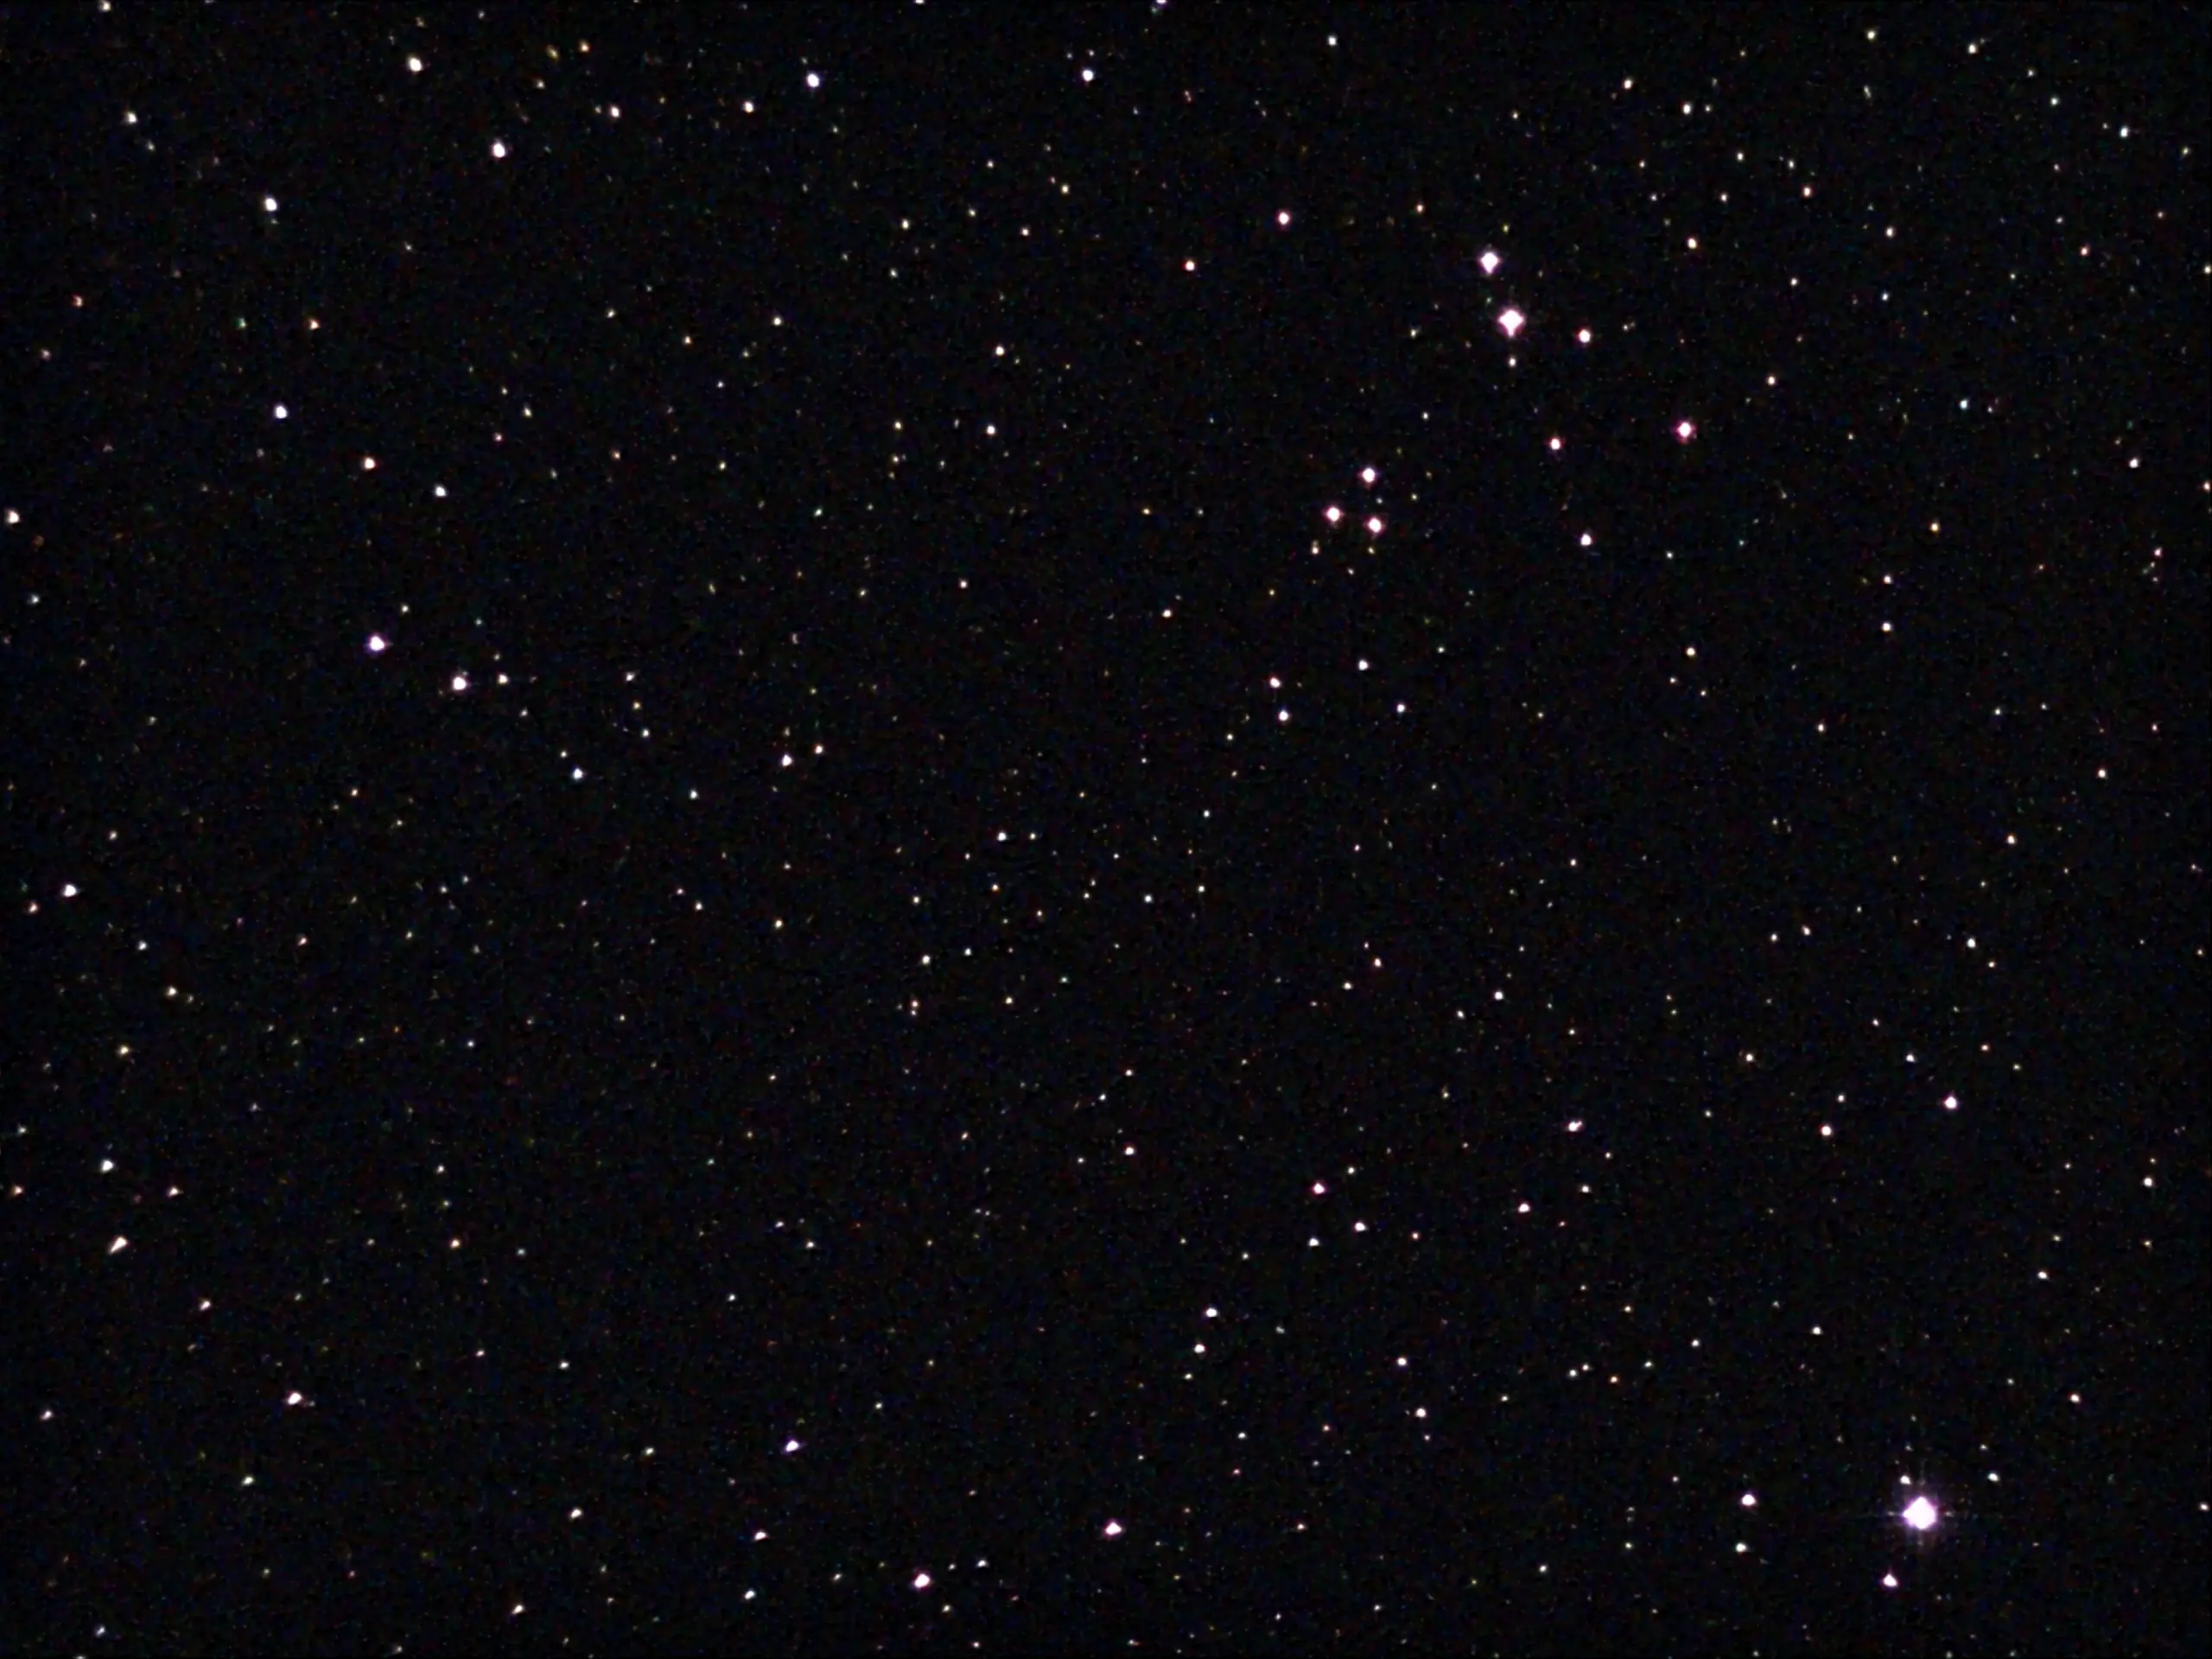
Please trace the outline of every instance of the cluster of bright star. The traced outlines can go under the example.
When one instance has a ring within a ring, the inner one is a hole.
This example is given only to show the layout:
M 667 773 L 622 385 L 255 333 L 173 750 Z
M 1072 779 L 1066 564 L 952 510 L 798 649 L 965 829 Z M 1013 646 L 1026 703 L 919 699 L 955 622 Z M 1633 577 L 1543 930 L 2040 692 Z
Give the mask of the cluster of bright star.
M 1517 307 L 1509 304 L 1496 314 L 1496 326 L 1509 340 L 1515 340 L 1530 321 Z M 1699 430 L 1694 422 L 1686 417 L 1679 419 L 1671 429 L 1676 442 L 1686 445 L 1695 440 Z M 1503 257 L 1493 250 L 1485 250 L 1476 261 L 1485 276 L 1494 276 L 1503 264 Z M 1350 515 L 1342 504 L 1331 502 L 1323 508 L 1322 518 L 1332 527 L 1341 524 Z M 1381 537 L 1386 524 L 1380 514 L 1370 512 L 1363 521 L 1370 540 Z M 1370 491 L 1376 487 L 1377 474 L 1372 466 L 1362 469 L 1360 481 Z M 1576 331 L 1576 342 L 1586 348 L 1592 342 L 1592 331 L 1585 326 Z M 1564 439 L 1556 434 L 1548 437 L 1547 448 L 1555 454 L 1564 448 Z M 1586 531 L 1580 537 L 1580 546 L 1592 546 L 1593 539 Z M 1278 224 L 1287 227 L 1291 219 L 1287 213 L 1278 215 Z

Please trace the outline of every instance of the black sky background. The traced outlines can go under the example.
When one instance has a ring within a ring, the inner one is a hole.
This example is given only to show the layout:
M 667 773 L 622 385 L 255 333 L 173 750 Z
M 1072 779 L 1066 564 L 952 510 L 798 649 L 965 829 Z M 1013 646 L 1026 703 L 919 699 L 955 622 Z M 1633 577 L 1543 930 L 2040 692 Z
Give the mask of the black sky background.
M 16 1119 L 5 1153 L 23 1527 L 0 1630 L 37 1650 L 1346 1649 L 2200 1651 L 2206 1643 L 2205 1257 L 2206 25 L 2199 9 L 977 10 L 399 12 L 116 6 L 0 16 L 8 79 L 5 536 Z M 1944 1516 L 1910 1535 L 1908 1479 Z

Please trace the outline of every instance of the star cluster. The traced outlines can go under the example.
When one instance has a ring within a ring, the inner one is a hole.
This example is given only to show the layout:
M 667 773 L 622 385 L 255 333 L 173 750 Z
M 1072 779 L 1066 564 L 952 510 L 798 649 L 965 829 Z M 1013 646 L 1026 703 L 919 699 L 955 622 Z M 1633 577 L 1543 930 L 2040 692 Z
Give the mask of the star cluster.
M 2200 1651 L 2205 1641 L 2203 1264 L 2207 105 L 2202 16 L 1729 12 L 1691 30 L 1616 16 L 978 12 L 191 17 L 101 4 L 23 41 L 40 118 L 8 340 L 22 440 L 0 473 L 16 722 L 3 779 L 16 837 L 17 1088 L 4 1177 L 28 1362 L 16 1428 L 35 1471 L 12 1637 L 22 1645 L 340 1649 L 1406 1645 Z

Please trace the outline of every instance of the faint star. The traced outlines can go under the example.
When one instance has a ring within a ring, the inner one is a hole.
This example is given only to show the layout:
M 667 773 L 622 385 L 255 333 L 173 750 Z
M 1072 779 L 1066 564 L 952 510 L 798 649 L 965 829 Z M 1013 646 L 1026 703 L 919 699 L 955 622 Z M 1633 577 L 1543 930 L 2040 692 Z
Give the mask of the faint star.
M 1493 274 L 1502 262 L 1499 255 L 1491 251 L 1485 251 L 1480 257 L 1478 262 L 1486 275 Z

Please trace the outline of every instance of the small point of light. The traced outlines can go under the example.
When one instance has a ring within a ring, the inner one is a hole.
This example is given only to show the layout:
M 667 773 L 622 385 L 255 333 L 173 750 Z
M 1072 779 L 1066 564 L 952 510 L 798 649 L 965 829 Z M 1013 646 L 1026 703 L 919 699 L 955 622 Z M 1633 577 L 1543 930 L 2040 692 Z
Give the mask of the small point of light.
M 818 89 L 821 85 L 821 79 L 819 73 L 816 72 L 809 72 L 805 78 L 805 83 L 810 89 Z
M 388 648 L 388 643 L 383 635 L 372 633 L 366 643 L 366 649 L 372 654 L 380 654 Z
M 1278 212 L 1276 221 L 1280 227 L 1287 227 L 1292 221 L 1292 214 L 1287 210 Z
M 1328 523 L 1334 524 L 1341 521 L 1344 515 L 1341 507 L 1332 505 L 1325 509 L 1324 516 Z
M 1924 1494 L 1915 1497 L 1903 1513 L 1903 1518 L 1908 1525 L 1916 1531 L 1927 1531 L 1936 1525 L 1939 1517 L 1936 1507 Z
M 1586 346 L 1591 343 L 1592 337 L 1591 330 L 1586 327 L 1579 330 L 1577 335 L 1578 343 Z
M 507 155 L 507 148 L 504 141 L 495 140 L 491 146 L 491 154 L 494 159 L 504 159 Z
M 450 682 L 450 690 L 455 694 L 465 693 L 469 688 L 469 682 L 465 673 L 455 673 Z
M 1103 1535 L 1109 1538 L 1117 1537 L 1122 1535 L 1123 1529 L 1118 1521 L 1109 1519 L 1103 1529 Z
M 787 1440 L 783 1449 L 785 1454 L 794 1454 L 802 1449 L 802 1443 L 794 1438 Z
M 925 1572 L 918 1572 L 912 1581 L 912 1588 L 918 1591 L 924 1591 L 930 1587 L 931 1581 L 931 1575 Z
M 1693 423 L 1684 418 L 1675 429 L 1678 441 L 1687 443 L 1695 436 L 1696 429 Z
M 1384 521 L 1378 516 L 1371 516 L 1366 522 L 1366 528 L 1371 537 L 1380 537 L 1384 528 Z
M 1493 274 L 1502 262 L 1500 256 L 1494 251 L 1486 251 L 1481 255 L 1478 262 L 1486 275 Z
M 1497 319 L 1498 326 L 1509 339 L 1515 337 L 1527 321 L 1525 316 L 1516 308 L 1509 308 Z
M 1746 1491 L 1740 1499 L 1741 1506 L 1747 1509 L 1755 1508 L 1758 1503 L 1755 1493 Z

